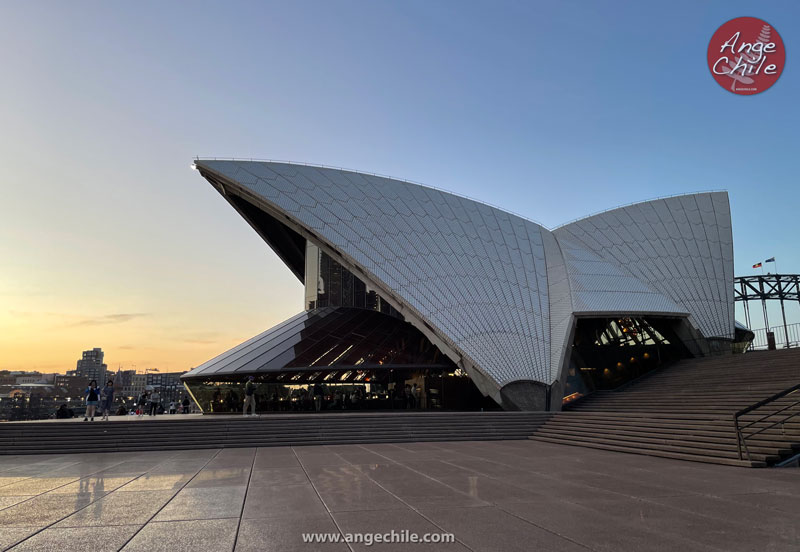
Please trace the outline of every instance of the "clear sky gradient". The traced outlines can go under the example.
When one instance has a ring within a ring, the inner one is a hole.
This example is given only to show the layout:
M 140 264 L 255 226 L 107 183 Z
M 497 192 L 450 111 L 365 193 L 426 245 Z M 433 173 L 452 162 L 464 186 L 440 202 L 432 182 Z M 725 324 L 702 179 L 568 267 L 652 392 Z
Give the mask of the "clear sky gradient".
M 0 8 L 0 369 L 70 370 L 84 348 L 103 347 L 110 367 L 185 370 L 302 310 L 302 288 L 293 275 L 249 227 L 190 166 L 193 156 L 236 156 L 313 162 L 393 175 L 449 189 L 521 213 L 550 227 L 596 211 L 659 196 L 702 190 L 727 189 L 731 197 L 737 275 L 751 274 L 751 264 L 775 255 L 780 272 L 799 272 L 800 192 L 797 185 L 800 80 L 794 61 L 800 54 L 800 4 L 794 1 L 640 2 L 311 1 L 281 2 L 6 1 Z M 745 15 L 762 18 L 779 30 L 787 49 L 786 69 L 774 88 L 755 96 L 737 96 L 722 89 L 709 74 L 705 52 L 713 32 L 728 19 Z M 798 305 L 788 306 L 793 321 L 800 320 Z

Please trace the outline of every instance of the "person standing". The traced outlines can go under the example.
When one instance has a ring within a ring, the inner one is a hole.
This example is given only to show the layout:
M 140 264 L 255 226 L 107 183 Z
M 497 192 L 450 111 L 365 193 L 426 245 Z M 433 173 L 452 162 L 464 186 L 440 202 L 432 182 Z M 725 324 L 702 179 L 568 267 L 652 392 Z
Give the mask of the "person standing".
M 247 411 L 249 406 L 251 409 L 252 415 L 255 416 L 255 398 L 254 393 L 255 391 L 254 376 L 249 376 L 247 381 L 245 385 L 245 394 L 243 410 L 243 416 L 247 416 Z
M 106 387 L 102 390 L 101 397 L 101 402 L 102 420 L 108 421 L 109 414 L 113 407 L 114 399 L 114 385 L 112 380 L 108 380 Z
M 183 408 L 183 414 L 189 414 L 190 408 L 190 402 L 188 397 L 184 397 L 182 404 Z
M 99 402 L 99 391 L 97 388 L 97 384 L 96 380 L 91 380 L 85 392 L 86 411 L 84 421 L 88 421 L 91 417 L 92 422 Z
M 411 387 L 409 384 L 405 384 L 404 391 L 406 403 L 406 409 L 412 409 L 415 407 L 414 400 Z
M 315 411 L 317 412 L 321 411 L 323 393 L 322 386 L 318 383 L 313 384 L 313 398 L 315 407 Z
M 411 391 L 415 408 L 421 408 L 420 395 L 420 388 L 417 383 L 414 383 Z
M 172 414 L 176 414 L 177 412 L 175 401 L 174 400 L 169 402 L 169 413 Z
M 158 413 L 158 408 L 161 402 L 160 395 L 158 389 L 154 389 L 150 396 L 150 403 L 149 416 L 156 416 Z
M 138 417 L 142 417 L 145 414 L 148 400 L 148 396 L 147 391 L 143 391 L 138 400 L 137 413 Z

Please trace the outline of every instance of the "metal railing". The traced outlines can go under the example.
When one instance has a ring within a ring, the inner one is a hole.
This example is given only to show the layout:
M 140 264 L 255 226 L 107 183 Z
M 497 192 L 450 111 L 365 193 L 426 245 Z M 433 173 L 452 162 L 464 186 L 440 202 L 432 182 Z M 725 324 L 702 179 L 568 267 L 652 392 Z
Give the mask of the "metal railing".
M 752 350 L 761 350 L 768 349 L 768 343 L 767 332 L 773 332 L 775 340 L 775 344 L 776 348 L 791 348 L 800 346 L 800 323 L 787 324 L 785 331 L 783 325 L 753 330 L 754 336 L 751 347 Z M 788 343 L 786 338 L 788 335 Z
M 785 435 L 785 423 L 792 418 L 800 414 L 800 410 L 796 410 L 786 413 L 784 418 L 751 432 L 745 434 L 745 430 L 759 424 L 766 422 L 768 418 L 775 416 L 800 405 L 800 394 L 798 394 L 796 401 L 790 404 L 784 406 L 778 410 L 769 413 L 757 419 L 740 426 L 739 418 L 742 416 L 777 400 L 800 391 L 800 383 L 794 386 L 784 390 L 749 406 L 739 411 L 734 414 L 734 424 L 737 436 L 738 459 L 743 461 L 745 454 L 749 462 L 751 460 L 746 440 L 780 424 Z

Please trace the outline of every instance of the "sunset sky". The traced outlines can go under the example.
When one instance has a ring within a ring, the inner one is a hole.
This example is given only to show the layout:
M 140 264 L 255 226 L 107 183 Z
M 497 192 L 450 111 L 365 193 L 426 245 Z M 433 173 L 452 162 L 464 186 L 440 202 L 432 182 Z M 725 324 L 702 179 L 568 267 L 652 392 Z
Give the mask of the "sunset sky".
M 0 11 L 0 369 L 55 371 L 72 370 L 83 349 L 103 347 L 110 368 L 186 370 L 303 309 L 301 284 L 226 202 L 189 166 L 195 156 L 236 156 L 313 162 L 397 176 L 452 190 L 523 214 L 550 227 L 605 208 L 676 193 L 725 189 L 731 194 L 737 275 L 752 274 L 751 264 L 775 255 L 779 272 L 800 273 L 800 191 L 797 181 L 800 80 L 794 61 L 800 54 L 800 8 L 797 2 L 550 2 L 546 3 L 485 1 L 109 2 L 5 1 Z M 725 20 L 746 15 L 768 20 L 781 35 L 788 51 L 786 69 L 775 86 L 760 95 L 739 97 L 724 90 L 710 76 L 705 53 L 712 34 Z M 800 322 L 800 306 L 786 307 L 792 322 Z

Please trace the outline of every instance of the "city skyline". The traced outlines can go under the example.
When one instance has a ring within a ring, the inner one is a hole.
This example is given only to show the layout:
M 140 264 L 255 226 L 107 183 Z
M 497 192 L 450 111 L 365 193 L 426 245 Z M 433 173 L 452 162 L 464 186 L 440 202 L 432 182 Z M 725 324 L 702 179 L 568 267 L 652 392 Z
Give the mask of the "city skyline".
M 759 273 L 752 265 L 775 256 L 780 272 L 800 273 L 800 256 L 794 243 L 800 224 L 794 213 L 800 193 L 792 184 L 800 114 L 795 106 L 800 80 L 790 61 L 800 37 L 800 11 L 794 2 L 776 2 L 753 9 L 749 2 L 653 5 L 564 3 L 543 6 L 485 3 L 308 3 L 235 2 L 226 10 L 147 2 L 134 5 L 43 2 L 6 4 L 0 24 L 0 55 L 9 85 L 0 91 L 0 162 L 4 168 L 0 191 L 0 369 L 63 372 L 73 368 L 83 349 L 103 347 L 110 370 L 153 367 L 166 371 L 186 371 L 303 310 L 303 287 L 270 249 L 189 165 L 196 156 L 256 157 L 320 163 L 391 175 L 454 191 L 524 215 L 550 228 L 584 215 L 634 201 L 696 191 L 727 189 L 731 200 L 736 276 Z M 718 86 L 704 64 L 709 40 L 722 22 L 751 14 L 773 24 L 787 46 L 789 65 L 772 89 L 751 97 L 736 96 Z M 800 321 L 797 305 L 787 305 L 789 323 Z M 770 305 L 770 322 L 780 321 L 779 305 Z M 223 30 L 227 41 L 208 40 Z

